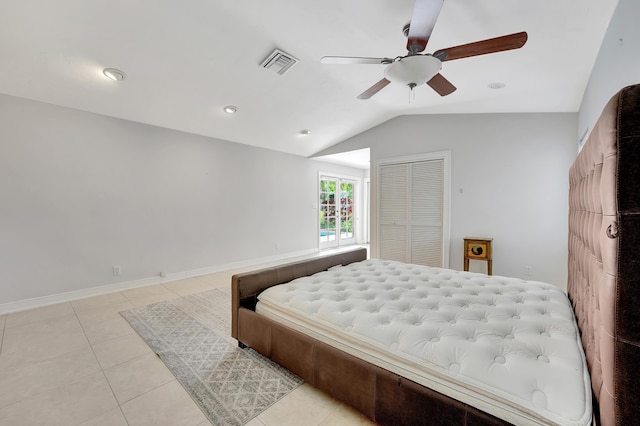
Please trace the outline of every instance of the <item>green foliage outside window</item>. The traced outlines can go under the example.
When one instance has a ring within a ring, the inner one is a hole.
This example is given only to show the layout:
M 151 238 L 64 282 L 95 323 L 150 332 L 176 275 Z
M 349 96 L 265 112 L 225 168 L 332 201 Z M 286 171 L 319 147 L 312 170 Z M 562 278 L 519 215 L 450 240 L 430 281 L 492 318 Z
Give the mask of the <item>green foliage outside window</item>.
M 336 199 L 337 194 L 336 181 L 320 180 L 320 201 L 321 205 L 319 214 L 320 226 L 322 230 L 335 228 L 335 221 L 331 220 L 331 212 L 335 211 Z M 341 224 L 340 228 L 341 232 L 353 233 L 353 200 L 354 184 L 342 182 L 340 185 L 340 203 L 341 207 L 340 212 L 341 218 L 340 222 Z

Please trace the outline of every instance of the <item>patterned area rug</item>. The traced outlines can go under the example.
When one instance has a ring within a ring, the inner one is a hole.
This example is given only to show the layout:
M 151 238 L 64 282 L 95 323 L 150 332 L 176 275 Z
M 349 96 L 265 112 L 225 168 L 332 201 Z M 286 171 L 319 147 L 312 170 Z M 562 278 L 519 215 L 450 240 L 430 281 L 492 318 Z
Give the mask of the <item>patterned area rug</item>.
M 238 348 L 237 341 L 230 337 L 230 295 L 218 289 L 125 311 L 120 313 L 163 361 L 214 425 L 243 425 L 304 382 L 300 378 L 252 350 Z

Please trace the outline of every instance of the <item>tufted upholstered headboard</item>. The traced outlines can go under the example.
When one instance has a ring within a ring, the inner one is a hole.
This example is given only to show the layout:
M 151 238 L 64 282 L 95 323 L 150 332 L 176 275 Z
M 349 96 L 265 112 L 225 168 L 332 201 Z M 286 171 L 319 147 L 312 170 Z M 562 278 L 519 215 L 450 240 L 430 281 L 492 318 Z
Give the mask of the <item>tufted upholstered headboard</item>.
M 609 101 L 570 171 L 569 228 L 569 264 L 568 293 L 574 307 L 591 376 L 594 399 L 594 420 L 601 425 L 640 425 L 640 84 L 624 88 Z

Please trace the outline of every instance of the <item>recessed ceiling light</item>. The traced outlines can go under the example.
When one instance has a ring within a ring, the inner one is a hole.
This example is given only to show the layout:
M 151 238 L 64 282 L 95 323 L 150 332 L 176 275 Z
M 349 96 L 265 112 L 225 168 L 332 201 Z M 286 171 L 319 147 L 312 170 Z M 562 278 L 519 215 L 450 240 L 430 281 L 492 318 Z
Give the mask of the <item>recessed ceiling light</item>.
M 311 131 L 307 129 L 304 129 L 299 132 L 299 134 L 302 136 L 308 136 L 311 132 Z
M 502 89 L 506 87 L 506 85 L 505 84 L 496 82 L 497 83 L 490 83 L 488 86 L 488 88 L 497 90 L 498 89 Z
M 108 78 L 115 81 L 120 81 L 126 79 L 127 77 L 126 73 L 120 70 L 113 68 L 106 68 L 103 70 L 103 74 Z
M 236 113 L 238 108 L 237 107 L 232 105 L 228 105 L 223 108 L 224 112 L 229 113 L 227 114 L 232 114 Z

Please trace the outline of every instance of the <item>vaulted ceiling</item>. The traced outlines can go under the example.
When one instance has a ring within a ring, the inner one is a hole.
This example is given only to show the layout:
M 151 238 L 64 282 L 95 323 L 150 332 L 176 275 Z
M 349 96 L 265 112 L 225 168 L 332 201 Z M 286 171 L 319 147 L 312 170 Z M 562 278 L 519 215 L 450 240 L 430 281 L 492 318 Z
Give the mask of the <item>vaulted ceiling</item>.
M 528 43 L 521 49 L 443 63 L 442 72 L 459 90 L 443 98 L 424 84 L 413 91 L 393 83 L 367 101 L 355 97 L 382 77 L 385 65 L 321 65 L 323 55 L 393 57 L 406 54 L 403 26 L 411 19 L 413 0 L 235 0 L 109 0 L 0 0 L 0 93 L 217 138 L 308 156 L 401 114 L 481 113 L 492 112 L 577 112 L 601 41 L 618 0 L 445 0 L 426 52 L 521 31 L 528 31 Z M 261 67 L 260 63 L 277 47 L 300 60 L 283 76 Z M 106 79 L 101 71 L 109 66 L 123 70 L 128 77 L 119 83 Z M 233 116 L 222 111 L 227 104 L 239 109 Z M 502 90 L 488 88 L 493 82 L 505 85 Z M 311 132 L 306 137 L 299 134 L 304 128 Z

